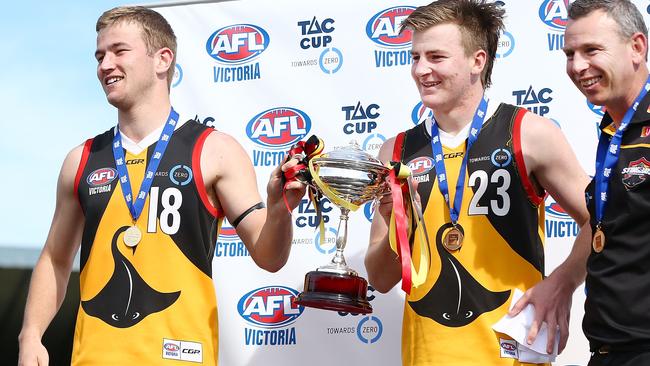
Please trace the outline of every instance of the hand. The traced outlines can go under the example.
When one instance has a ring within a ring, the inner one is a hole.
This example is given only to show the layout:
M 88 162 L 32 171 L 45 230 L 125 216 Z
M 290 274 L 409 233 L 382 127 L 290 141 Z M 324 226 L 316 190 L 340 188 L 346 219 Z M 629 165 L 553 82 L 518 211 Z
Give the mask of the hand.
M 276 167 L 271 174 L 267 187 L 268 204 L 269 208 L 273 205 L 280 204 L 284 207 L 283 190 L 286 197 L 287 202 L 291 210 L 295 209 L 299 204 L 306 191 L 306 185 L 296 180 L 285 183 L 284 176 L 284 172 L 291 169 L 299 163 L 298 157 L 292 157 L 280 166 Z
M 389 225 L 390 221 L 391 214 L 393 209 L 393 202 L 392 193 L 388 192 L 390 193 L 384 195 L 378 202 L 377 208 L 376 208 L 379 213 L 384 219 L 387 225 Z M 422 206 L 420 196 L 417 188 L 419 183 L 415 179 L 410 178 L 412 183 L 413 195 L 415 201 L 414 203 L 422 212 Z M 410 200 L 409 194 L 404 196 L 405 200 Z
M 18 366 L 47 366 L 49 363 L 49 356 L 46 348 L 42 344 L 38 339 L 33 341 L 21 341 L 20 344 Z
M 548 334 L 546 351 L 550 354 L 553 352 L 556 334 L 556 330 L 559 326 L 560 336 L 558 351 L 560 354 L 567 344 L 571 304 L 574 288 L 567 285 L 563 277 L 556 273 L 552 273 L 550 276 L 525 292 L 525 293 L 513 307 L 510 311 L 508 315 L 515 316 L 529 304 L 533 304 L 535 311 L 534 318 L 527 336 L 526 340 L 529 345 L 533 343 L 543 322 L 547 322 L 547 328 Z

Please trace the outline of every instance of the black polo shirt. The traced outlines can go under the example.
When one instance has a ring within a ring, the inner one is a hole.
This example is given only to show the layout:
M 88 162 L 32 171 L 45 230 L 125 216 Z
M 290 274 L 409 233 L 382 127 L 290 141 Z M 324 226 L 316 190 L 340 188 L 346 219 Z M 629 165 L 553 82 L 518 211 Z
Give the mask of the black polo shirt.
M 638 344 L 650 345 L 650 110 L 650 93 L 644 97 L 623 136 L 619 158 L 616 166 L 611 173 L 608 194 L 608 201 L 602 222 L 602 229 L 606 236 L 606 242 L 602 253 L 591 252 L 587 264 L 585 316 L 583 322 L 583 329 L 593 351 L 603 345 L 620 346 L 632 346 Z M 591 215 L 592 232 L 595 232 L 594 180 L 586 189 L 587 204 Z M 600 125 L 602 133 L 610 137 L 615 131 L 611 117 L 606 113 Z

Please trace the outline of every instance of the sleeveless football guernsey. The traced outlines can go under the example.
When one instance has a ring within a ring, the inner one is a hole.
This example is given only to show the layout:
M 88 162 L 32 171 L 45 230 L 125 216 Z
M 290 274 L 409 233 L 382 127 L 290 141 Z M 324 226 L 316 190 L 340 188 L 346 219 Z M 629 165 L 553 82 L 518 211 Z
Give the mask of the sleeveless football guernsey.
M 458 222 L 464 237 L 461 249 L 450 253 L 442 244 L 444 233 L 452 226 L 448 207 L 440 193 L 432 157 L 431 138 L 424 122 L 404 133 L 401 151 L 397 142 L 395 155 L 411 166 L 423 206 L 424 218 L 430 238 L 431 267 L 426 282 L 407 296 L 404 310 L 402 356 L 404 365 L 521 365 L 516 359 L 516 343 L 508 337 L 492 330 L 491 326 L 507 313 L 513 291 L 516 287 L 525 291 L 541 280 L 544 268 L 543 245 L 543 199 L 536 194 L 527 176 L 520 145 L 519 132 L 522 117 L 528 111 L 501 103 L 491 118 L 485 121 L 476 141 L 469 152 L 463 199 Z M 466 145 L 462 144 L 456 148 L 443 147 L 450 197 L 454 197 L 460 168 Z M 419 258 L 419 247 L 424 244 L 415 239 L 413 258 Z
M 80 275 L 81 302 L 76 321 L 72 365 L 190 365 L 195 364 L 216 365 L 218 346 L 217 308 L 211 266 L 219 225 L 223 216 L 208 200 L 200 167 L 200 155 L 205 138 L 213 130 L 190 120 L 176 129 L 161 160 L 143 210 L 136 224 L 142 234 L 142 240 L 133 249 L 124 243 L 124 231 L 133 224 L 119 182 L 112 150 L 114 128 L 86 142 L 74 185 L 85 217 L 81 248 Z M 126 152 L 125 157 L 133 192 L 138 191 L 154 149 L 155 144 L 136 155 Z

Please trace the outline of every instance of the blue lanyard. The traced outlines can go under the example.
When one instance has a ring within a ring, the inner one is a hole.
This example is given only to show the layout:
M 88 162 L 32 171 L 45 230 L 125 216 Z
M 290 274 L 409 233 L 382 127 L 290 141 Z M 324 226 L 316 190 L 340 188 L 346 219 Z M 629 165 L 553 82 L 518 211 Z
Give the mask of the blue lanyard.
M 450 204 L 449 192 L 443 152 L 436 120 L 432 117 L 433 122 L 431 130 L 431 143 L 437 176 L 439 189 L 445 200 L 449 209 L 451 220 L 454 225 L 457 223 L 462 203 L 467 162 L 470 148 L 477 139 L 486 115 L 488 105 L 488 101 L 484 95 L 477 109 L 471 125 L 465 153 L 462 162 L 456 186 L 456 190 L 453 204 L 453 208 Z
M 615 167 L 618 161 L 621 144 L 624 131 L 628 128 L 629 124 L 641 101 L 645 96 L 650 88 L 650 75 L 642 89 L 632 105 L 625 114 L 618 128 L 608 143 L 608 134 L 602 132 L 599 139 L 597 151 L 595 177 L 595 211 L 597 224 L 600 225 L 603 217 L 608 198 L 607 196 L 610 176 L 613 168 Z
M 147 169 L 138 194 L 134 204 L 133 200 L 132 191 L 128 171 L 126 167 L 125 156 L 124 152 L 122 148 L 121 136 L 118 124 L 115 134 L 112 147 L 117 171 L 125 200 L 134 222 L 137 221 L 143 209 L 146 198 L 151 186 L 159 164 L 170 140 L 174 132 L 179 116 L 177 112 L 172 107 L 165 126 L 156 144 L 151 160 L 148 164 Z

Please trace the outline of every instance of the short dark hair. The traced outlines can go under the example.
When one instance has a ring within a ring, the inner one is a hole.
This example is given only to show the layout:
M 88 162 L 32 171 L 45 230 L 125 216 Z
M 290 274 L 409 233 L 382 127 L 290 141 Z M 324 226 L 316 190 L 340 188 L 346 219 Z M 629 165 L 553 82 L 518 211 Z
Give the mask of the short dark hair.
M 648 31 L 642 15 L 634 4 L 628 0 L 577 0 L 570 4 L 568 10 L 568 18 L 575 20 L 584 17 L 595 11 L 599 10 L 603 11 L 618 24 L 620 36 L 624 39 L 630 39 L 634 33 L 641 33 L 648 37 Z
M 481 76 L 481 80 L 484 88 L 491 86 L 491 75 L 498 46 L 499 37 L 504 29 L 503 21 L 505 12 L 499 3 L 491 2 L 484 0 L 439 0 L 427 5 L 418 7 L 402 23 L 401 30 L 410 29 L 417 32 L 426 30 L 433 26 L 446 23 L 457 24 L 460 29 L 463 47 L 467 56 L 480 49 L 484 50 L 487 54 L 487 60 Z
M 173 55 L 172 63 L 167 73 L 169 87 L 171 84 L 175 70 L 177 44 L 176 37 L 172 28 L 165 18 L 155 11 L 145 7 L 139 6 L 123 6 L 114 8 L 103 13 L 99 18 L 96 24 L 96 29 L 97 33 L 108 27 L 121 22 L 131 22 L 139 25 L 142 31 L 142 36 L 146 46 L 148 54 L 152 55 L 159 50 L 163 48 L 168 48 L 172 51 Z

